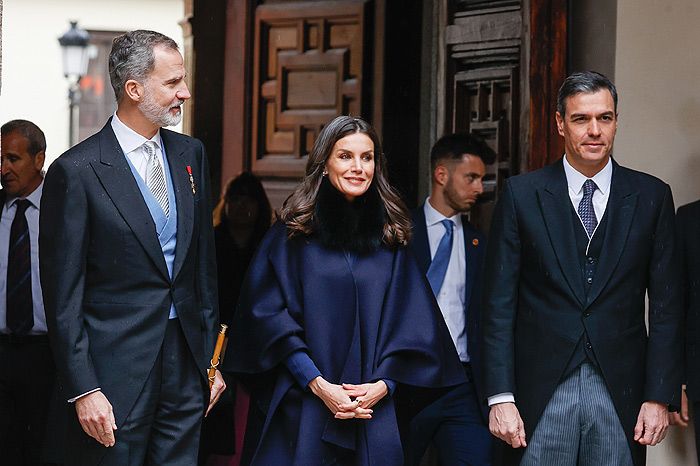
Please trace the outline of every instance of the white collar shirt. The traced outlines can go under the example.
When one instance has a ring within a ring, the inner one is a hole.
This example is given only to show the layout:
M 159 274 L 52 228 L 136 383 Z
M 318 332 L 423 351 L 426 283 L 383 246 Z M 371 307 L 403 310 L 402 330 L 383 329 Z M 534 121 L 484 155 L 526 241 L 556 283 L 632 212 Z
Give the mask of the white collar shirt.
M 149 140 L 136 132 L 127 126 L 120 120 L 115 112 L 111 121 L 111 126 L 119 144 L 124 154 L 131 163 L 144 182 L 147 182 L 148 166 L 148 156 L 144 150 L 143 145 Z M 165 162 L 162 147 L 162 140 L 159 130 L 150 140 L 155 143 L 156 147 L 156 153 L 162 168 Z
M 591 178 L 595 183 L 598 189 L 594 191 L 592 198 L 593 206 L 599 225 L 605 212 L 610 193 L 613 169 L 612 160 L 609 158 L 607 163 L 604 168 L 597 173 Z M 567 182 L 569 196 L 574 209 L 578 213 L 578 208 L 583 196 L 583 185 L 589 178 L 579 172 L 569 164 L 566 154 L 563 159 L 563 164 Z

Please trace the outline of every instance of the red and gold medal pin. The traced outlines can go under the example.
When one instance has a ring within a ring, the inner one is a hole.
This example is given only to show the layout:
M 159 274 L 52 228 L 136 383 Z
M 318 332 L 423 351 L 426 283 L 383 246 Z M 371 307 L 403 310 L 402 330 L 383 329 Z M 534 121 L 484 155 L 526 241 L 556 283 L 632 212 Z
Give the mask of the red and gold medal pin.
M 472 240 L 472 244 L 475 248 L 476 247 L 479 245 L 479 239 L 477 238 L 473 238 Z
M 196 194 L 196 190 L 192 172 L 192 170 L 191 166 L 188 165 L 186 168 L 189 176 L 189 180 L 191 185 L 192 193 L 195 194 Z

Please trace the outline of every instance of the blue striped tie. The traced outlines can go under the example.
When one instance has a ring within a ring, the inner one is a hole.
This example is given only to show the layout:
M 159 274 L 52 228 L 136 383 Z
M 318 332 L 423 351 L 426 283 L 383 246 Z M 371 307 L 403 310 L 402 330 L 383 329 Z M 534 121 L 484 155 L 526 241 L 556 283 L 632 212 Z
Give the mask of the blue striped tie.
M 426 275 L 435 296 L 437 296 L 443 284 L 452 251 L 454 221 L 448 219 L 444 219 L 441 221 L 446 231 L 441 239 L 434 257 L 430 265 Z
M 29 229 L 25 213 L 31 202 L 25 199 L 15 201 L 16 209 L 15 216 L 11 225 L 7 267 L 6 316 L 7 327 L 12 334 L 23 335 L 30 331 L 34 325 L 31 276 L 31 255 Z
M 583 187 L 584 195 L 578 207 L 578 213 L 585 228 L 589 238 L 591 238 L 598 223 L 592 201 L 593 194 L 598 187 L 592 179 L 587 179 L 584 183 Z

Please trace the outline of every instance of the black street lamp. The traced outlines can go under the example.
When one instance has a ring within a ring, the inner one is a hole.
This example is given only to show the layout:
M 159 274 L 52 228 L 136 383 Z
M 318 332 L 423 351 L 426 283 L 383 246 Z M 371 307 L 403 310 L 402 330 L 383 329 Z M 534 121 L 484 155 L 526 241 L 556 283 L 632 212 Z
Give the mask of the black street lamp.
M 63 71 L 65 76 L 69 81 L 69 147 L 71 147 L 76 143 L 75 124 L 76 108 L 80 100 L 80 92 L 79 83 L 82 77 L 86 75 L 89 61 L 88 48 L 90 36 L 88 32 L 77 27 L 77 21 L 70 21 L 71 28 L 58 39 L 60 45 L 62 49 L 63 59 Z

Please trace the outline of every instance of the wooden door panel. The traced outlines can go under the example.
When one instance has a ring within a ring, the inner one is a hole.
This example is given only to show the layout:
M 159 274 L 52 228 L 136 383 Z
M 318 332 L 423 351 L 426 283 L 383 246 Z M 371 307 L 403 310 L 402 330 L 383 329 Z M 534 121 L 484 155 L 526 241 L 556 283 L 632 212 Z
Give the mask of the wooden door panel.
M 497 154 L 497 162 L 488 166 L 484 180 L 484 193 L 479 204 L 471 211 L 471 220 L 479 227 L 487 229 L 498 190 L 507 177 L 518 172 L 519 162 L 518 152 L 519 134 L 520 83 L 523 23 L 520 1 L 505 1 L 501 2 L 453 2 L 449 22 L 445 29 L 445 42 L 447 46 L 447 81 L 446 119 L 448 132 L 466 131 L 480 135 Z
M 323 125 L 338 114 L 361 114 L 363 65 L 364 61 L 363 49 L 365 1 L 340 1 L 336 2 L 268 4 L 257 6 L 255 24 L 254 64 L 250 166 L 254 173 L 266 179 L 266 187 L 278 194 L 285 191 L 285 186 L 292 187 L 297 179 L 303 175 L 308 152 Z M 283 179 L 277 181 L 273 190 L 269 178 Z
M 486 229 L 490 223 L 490 214 L 499 191 L 505 179 L 524 170 L 536 169 L 559 158 L 562 152 L 562 145 L 554 124 L 554 115 L 557 90 L 566 74 L 567 3 L 556 0 L 447 0 L 447 20 L 444 30 L 446 49 L 445 121 L 446 131 L 469 131 L 481 134 L 497 153 L 497 160 L 487 171 L 484 196 L 471 215 L 475 223 Z

